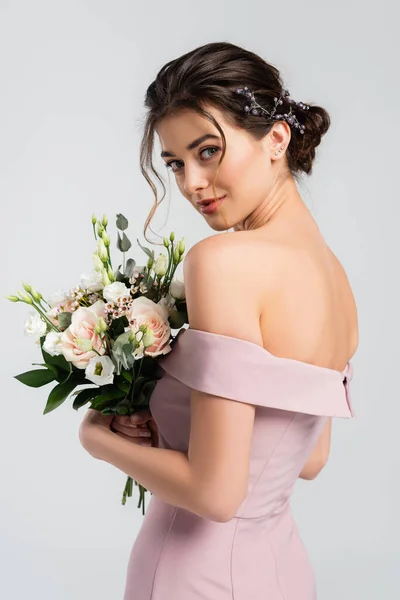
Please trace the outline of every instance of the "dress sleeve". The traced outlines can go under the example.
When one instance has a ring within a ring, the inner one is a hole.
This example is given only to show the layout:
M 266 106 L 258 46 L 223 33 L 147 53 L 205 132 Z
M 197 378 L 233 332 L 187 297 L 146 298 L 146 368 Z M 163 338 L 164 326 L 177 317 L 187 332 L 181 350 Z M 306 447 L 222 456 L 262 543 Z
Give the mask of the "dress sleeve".
M 277 409 L 316 415 L 347 418 L 354 417 L 354 411 L 351 403 L 349 383 L 353 374 L 353 366 L 349 363 L 344 373 L 338 371 L 287 358 L 276 357 L 257 344 L 241 339 L 198 330 L 187 329 L 180 332 L 172 351 L 160 359 L 160 366 L 173 377 L 193 389 L 232 400 Z

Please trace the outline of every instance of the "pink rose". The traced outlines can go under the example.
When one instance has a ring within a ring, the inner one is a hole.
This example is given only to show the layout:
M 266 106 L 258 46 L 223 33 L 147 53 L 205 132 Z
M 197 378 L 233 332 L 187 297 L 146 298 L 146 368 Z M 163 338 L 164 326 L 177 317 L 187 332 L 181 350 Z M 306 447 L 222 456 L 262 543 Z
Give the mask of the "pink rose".
M 141 325 L 145 325 L 152 330 L 154 338 L 153 344 L 146 349 L 145 354 L 151 356 L 155 357 L 159 355 L 167 354 L 171 350 L 170 341 L 170 334 L 171 330 L 168 320 L 168 311 L 166 307 L 151 300 L 143 296 L 137 298 L 132 301 L 132 305 L 130 310 L 126 315 L 129 320 L 129 328 L 136 332 Z
M 65 331 L 61 333 L 60 344 L 60 348 L 66 360 L 70 362 L 79 369 L 86 369 L 91 359 L 98 355 L 95 350 L 101 355 L 105 354 L 105 349 L 101 338 L 94 330 L 99 317 L 105 318 L 105 303 L 101 300 L 99 300 L 88 308 L 82 306 L 72 313 L 71 324 Z

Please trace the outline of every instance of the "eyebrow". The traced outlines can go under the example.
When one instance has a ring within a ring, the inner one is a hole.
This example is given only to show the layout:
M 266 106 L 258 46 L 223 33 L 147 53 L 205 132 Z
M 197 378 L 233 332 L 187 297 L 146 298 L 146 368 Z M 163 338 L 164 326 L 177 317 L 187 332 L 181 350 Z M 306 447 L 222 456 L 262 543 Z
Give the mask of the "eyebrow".
M 221 139 L 217 135 L 208 133 L 204 135 L 188 144 L 186 148 L 188 150 L 192 150 L 208 139 Z M 161 152 L 161 157 L 171 157 L 175 156 L 174 154 L 169 151 L 165 150 Z

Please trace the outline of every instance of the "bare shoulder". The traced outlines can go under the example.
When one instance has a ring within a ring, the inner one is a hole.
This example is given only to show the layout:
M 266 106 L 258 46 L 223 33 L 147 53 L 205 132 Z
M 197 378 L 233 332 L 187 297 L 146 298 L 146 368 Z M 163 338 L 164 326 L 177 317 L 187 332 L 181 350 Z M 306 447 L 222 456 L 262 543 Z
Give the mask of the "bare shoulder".
M 303 240 L 277 239 L 256 231 L 241 231 L 211 236 L 201 241 L 190 249 L 184 262 L 185 280 L 190 283 L 188 306 L 190 324 L 198 322 L 198 327 L 256 342 L 273 354 L 335 369 L 342 370 L 358 348 L 358 319 L 356 302 L 345 270 L 336 257 L 321 238 Z
M 214 235 L 204 239 L 197 243 L 187 252 L 183 265 L 187 305 L 190 327 L 247 340 L 262 345 L 262 338 L 259 326 L 263 295 L 260 291 L 260 281 L 264 278 L 254 264 L 256 253 L 251 246 L 252 237 L 229 233 Z
M 300 244 L 291 241 L 280 244 L 266 244 L 266 253 L 269 267 L 272 273 L 267 279 L 264 288 L 264 308 L 260 322 L 264 343 L 271 352 L 275 354 L 334 369 L 342 370 L 354 354 L 358 346 L 358 313 L 355 298 L 347 275 L 343 266 L 321 237 L 317 237 Z

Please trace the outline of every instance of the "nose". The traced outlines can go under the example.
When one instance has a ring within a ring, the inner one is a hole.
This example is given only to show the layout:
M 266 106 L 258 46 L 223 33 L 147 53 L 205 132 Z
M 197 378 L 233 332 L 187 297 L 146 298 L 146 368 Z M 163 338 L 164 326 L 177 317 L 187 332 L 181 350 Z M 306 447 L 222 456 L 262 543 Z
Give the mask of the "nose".
M 208 179 L 205 175 L 204 170 L 201 169 L 201 167 L 192 166 L 192 167 L 185 166 L 185 177 L 183 186 L 186 193 L 190 195 L 196 195 L 199 190 L 206 189 L 209 185 Z

